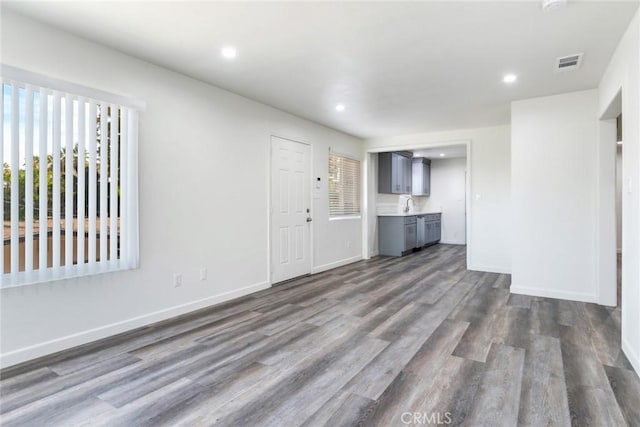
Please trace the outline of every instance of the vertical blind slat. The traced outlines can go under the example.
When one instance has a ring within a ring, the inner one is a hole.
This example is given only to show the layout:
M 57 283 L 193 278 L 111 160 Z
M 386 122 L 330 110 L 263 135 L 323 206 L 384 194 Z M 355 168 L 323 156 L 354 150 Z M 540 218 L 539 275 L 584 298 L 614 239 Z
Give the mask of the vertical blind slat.
M 128 206 L 127 200 L 129 191 L 128 180 L 128 156 L 127 152 L 128 148 L 128 136 L 129 110 L 123 107 L 121 110 L 120 142 L 121 162 L 120 168 L 121 174 L 120 179 L 121 184 L 120 205 L 120 240 L 121 244 L 120 251 L 120 260 L 127 260 L 129 255 L 128 240 L 128 228 L 129 220 L 127 212 Z
M 4 129 L 5 125 L 4 120 L 5 87 L 4 81 L 0 81 L 0 85 L 2 89 L 0 96 L 0 162 L 3 166 L 3 175 L 4 173 Z M 3 235 L 2 250 L 3 254 L 0 258 L 0 274 L 4 274 L 5 270 L 4 261 L 5 256 L 4 253 L 5 252 L 4 243 L 5 238 L 4 235 L 4 203 L 5 203 L 4 196 L 4 175 L 3 178 L 3 190 L 0 196 L 0 217 L 3 223 Z
M 96 151 L 97 137 L 97 122 L 96 124 L 97 110 L 96 104 L 92 99 L 89 104 L 89 122 L 90 127 L 88 131 L 89 163 L 89 185 L 88 216 L 89 220 L 88 243 L 88 263 L 93 266 L 96 262 L 96 227 L 97 205 L 97 155 Z
M 118 199 L 117 195 L 118 189 L 118 155 L 119 121 L 119 110 L 117 106 L 111 105 L 110 140 L 110 241 L 110 260 L 117 260 L 118 236 L 118 231 L 117 226 L 118 214 L 117 210 L 118 204 Z
M 73 200 L 74 178 L 73 139 L 73 100 L 68 94 L 65 98 L 65 116 L 64 120 L 65 126 L 65 215 L 65 247 L 64 251 L 65 267 L 73 266 L 73 237 L 74 227 L 73 223 L 74 217 L 74 205 Z
M 52 146 L 53 167 L 52 214 L 53 218 L 52 222 L 52 267 L 57 270 L 60 266 L 60 261 L 61 207 L 60 208 L 61 200 L 61 172 L 60 167 L 61 157 L 60 153 L 61 147 L 61 97 L 58 92 L 54 92 L 53 99 L 53 119 L 52 123 L 53 147 Z
M 12 105 L 11 110 L 11 272 L 16 274 L 19 270 L 19 174 L 19 99 L 18 86 L 12 83 L 11 96 Z
M 126 233 L 127 257 L 128 267 L 133 268 L 137 267 L 139 259 L 138 230 L 139 217 L 138 206 L 138 174 L 137 170 L 138 158 L 138 112 L 135 110 L 129 110 L 127 132 L 127 150 L 126 155 L 127 159 L 127 180 L 125 185 L 129 194 L 126 201 L 127 205 L 126 215 L 128 224 Z
M 100 106 L 100 148 L 99 152 L 100 170 L 99 176 L 100 178 L 100 199 L 99 203 L 100 209 L 100 245 L 99 260 L 105 262 L 108 258 L 107 247 L 108 241 L 108 207 L 107 203 L 108 195 L 108 158 L 107 125 L 108 117 L 107 104 L 103 103 Z
M 78 112 L 77 129 L 78 127 L 78 137 L 77 141 L 78 147 L 78 154 L 77 177 L 78 181 L 77 190 L 77 252 L 76 257 L 78 265 L 83 265 L 85 262 L 85 149 L 86 143 L 85 138 L 88 133 L 86 128 L 88 124 L 86 117 L 86 103 L 83 99 L 79 99 L 77 104 Z
M 25 248 L 25 271 L 29 272 L 33 271 L 33 177 L 33 111 L 34 113 L 33 105 L 34 101 L 33 96 L 33 89 L 27 85 L 25 100 L 25 199 L 25 232 L 24 236 Z
M 47 267 L 48 251 L 48 178 L 48 168 L 47 135 L 48 131 L 47 127 L 48 117 L 48 94 L 44 91 L 40 89 L 39 96 L 40 96 L 39 103 L 39 269 L 43 269 Z

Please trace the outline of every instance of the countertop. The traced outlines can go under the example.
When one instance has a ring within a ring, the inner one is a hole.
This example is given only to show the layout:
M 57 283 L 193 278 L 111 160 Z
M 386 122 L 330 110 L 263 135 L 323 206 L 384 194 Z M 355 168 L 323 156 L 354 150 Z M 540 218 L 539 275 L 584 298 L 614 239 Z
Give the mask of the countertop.
M 411 211 L 407 213 L 401 212 L 379 213 L 377 213 L 377 216 L 386 216 L 384 217 L 393 216 L 401 217 L 416 216 L 421 215 L 441 213 L 440 211 L 431 211 L 417 212 Z

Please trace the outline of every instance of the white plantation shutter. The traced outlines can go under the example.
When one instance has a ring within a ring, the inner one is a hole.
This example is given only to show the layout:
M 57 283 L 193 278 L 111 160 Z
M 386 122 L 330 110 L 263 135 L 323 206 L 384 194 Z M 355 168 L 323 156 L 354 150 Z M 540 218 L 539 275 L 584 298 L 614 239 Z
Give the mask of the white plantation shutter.
M 329 152 L 329 173 L 328 177 L 329 197 L 329 215 L 333 217 L 337 216 L 360 215 L 361 191 L 361 170 L 360 161 L 334 153 Z
M 138 104 L 117 96 L 63 82 L 57 82 L 13 67 L 2 66 L 0 114 L 0 159 L 3 165 L 3 184 L 1 216 L 3 220 L 3 255 L 0 259 L 1 285 L 5 287 L 137 267 L 138 257 L 137 168 L 137 136 Z

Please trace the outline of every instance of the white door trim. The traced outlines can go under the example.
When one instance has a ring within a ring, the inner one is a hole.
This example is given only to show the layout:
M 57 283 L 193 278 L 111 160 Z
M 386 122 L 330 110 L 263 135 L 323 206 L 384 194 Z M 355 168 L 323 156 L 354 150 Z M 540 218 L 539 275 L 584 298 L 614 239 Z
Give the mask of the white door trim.
M 596 279 L 596 302 L 601 305 L 610 306 L 617 306 L 617 259 L 615 201 L 616 193 L 615 165 L 616 149 L 616 117 L 623 112 L 622 86 L 620 87 L 602 115 L 598 119 L 598 135 L 596 151 L 596 228 L 595 232 L 596 240 L 596 262 L 594 266 L 594 275 Z M 625 203 L 624 191 L 621 203 Z M 626 155 L 623 148 L 622 156 Z M 622 287 L 626 286 L 623 280 Z
M 472 243 L 471 221 L 472 215 L 471 192 L 472 162 L 471 142 L 470 138 L 461 140 L 454 140 L 393 146 L 375 147 L 366 149 L 363 167 L 363 207 L 362 224 L 363 246 L 363 259 L 370 259 L 373 254 L 369 252 L 370 240 L 372 237 L 369 232 L 369 221 L 375 214 L 375 206 L 373 201 L 369 199 L 369 193 L 372 180 L 369 164 L 371 161 L 371 154 L 383 152 L 396 151 L 409 151 L 439 147 L 443 147 L 455 145 L 466 145 L 466 150 L 467 174 L 465 183 L 466 189 L 466 203 L 467 209 L 466 222 L 465 226 L 467 251 L 467 265 L 469 269 L 478 268 L 473 264 L 472 255 Z

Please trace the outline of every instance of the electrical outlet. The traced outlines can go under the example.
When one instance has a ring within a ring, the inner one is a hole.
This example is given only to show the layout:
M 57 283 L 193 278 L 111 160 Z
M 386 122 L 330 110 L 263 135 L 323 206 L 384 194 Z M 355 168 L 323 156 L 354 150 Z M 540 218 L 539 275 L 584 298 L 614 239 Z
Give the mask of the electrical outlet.
M 181 287 L 182 285 L 182 274 L 180 273 L 176 273 L 173 275 L 173 279 L 174 287 Z
M 200 280 L 203 281 L 207 280 L 207 269 L 205 268 L 201 268 L 200 271 Z

